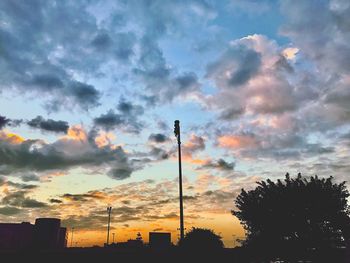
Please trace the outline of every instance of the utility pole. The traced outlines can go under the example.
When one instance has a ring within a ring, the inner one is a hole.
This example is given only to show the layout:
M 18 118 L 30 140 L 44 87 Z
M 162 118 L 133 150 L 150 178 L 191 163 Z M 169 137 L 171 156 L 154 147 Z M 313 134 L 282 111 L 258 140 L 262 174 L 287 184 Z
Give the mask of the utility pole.
M 71 243 L 70 247 L 74 246 L 73 245 L 73 239 L 74 227 L 72 227 L 71 232 Z
M 181 146 L 180 127 L 180 122 L 179 120 L 175 120 L 174 125 L 174 131 L 175 137 L 177 137 L 178 149 L 178 153 L 179 173 L 179 192 L 180 212 L 180 241 L 184 239 L 184 223 L 183 204 L 183 200 L 182 181 L 182 172 L 181 153 Z
M 109 244 L 109 240 L 110 224 L 110 218 L 112 207 L 107 207 L 108 219 L 107 234 L 107 239 L 106 246 L 110 245 Z

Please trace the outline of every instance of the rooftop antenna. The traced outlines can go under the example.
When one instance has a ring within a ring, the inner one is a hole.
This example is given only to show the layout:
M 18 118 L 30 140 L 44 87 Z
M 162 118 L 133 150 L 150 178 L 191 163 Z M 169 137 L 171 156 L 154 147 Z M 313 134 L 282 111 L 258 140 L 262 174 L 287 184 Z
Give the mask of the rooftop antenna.
M 183 200 L 182 181 L 182 172 L 181 153 L 181 147 L 180 128 L 180 122 L 179 120 L 175 120 L 174 125 L 174 132 L 176 139 L 177 137 L 178 149 L 178 153 L 179 173 L 179 192 L 180 212 L 180 241 L 184 239 L 184 223 L 183 204 Z
M 108 219 L 107 233 L 107 237 L 106 246 L 110 245 L 109 244 L 109 240 L 110 224 L 110 219 L 112 207 L 107 207 Z

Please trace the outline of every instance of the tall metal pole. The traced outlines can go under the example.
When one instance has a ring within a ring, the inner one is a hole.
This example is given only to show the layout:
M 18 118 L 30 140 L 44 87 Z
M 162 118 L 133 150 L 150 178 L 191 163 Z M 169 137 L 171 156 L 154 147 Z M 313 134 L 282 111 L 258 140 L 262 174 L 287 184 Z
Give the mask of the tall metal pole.
M 184 222 L 183 203 L 183 199 L 182 180 L 182 171 L 181 152 L 181 145 L 180 126 L 180 122 L 179 120 L 175 120 L 174 127 L 174 131 L 176 138 L 177 136 L 178 148 L 178 153 L 179 173 L 179 192 L 180 212 L 180 241 L 184 239 Z
M 108 247 L 109 243 L 109 239 L 110 225 L 110 218 L 112 207 L 107 207 L 108 216 L 108 220 L 107 233 L 107 240 L 106 244 Z
M 73 245 L 73 239 L 74 227 L 72 227 L 71 232 L 71 248 Z

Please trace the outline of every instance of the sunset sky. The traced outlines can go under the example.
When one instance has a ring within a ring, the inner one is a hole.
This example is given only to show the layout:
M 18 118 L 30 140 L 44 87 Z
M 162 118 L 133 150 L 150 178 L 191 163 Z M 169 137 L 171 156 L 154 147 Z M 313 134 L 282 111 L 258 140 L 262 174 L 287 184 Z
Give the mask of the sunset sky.
M 350 0 L 221 0 L 167 0 L 73 1 L 1 0 L 0 5 L 0 222 L 34 222 L 36 217 L 58 217 L 68 229 L 75 228 L 74 246 L 103 245 L 106 239 L 107 206 L 112 206 L 112 230 L 117 242 L 135 238 L 138 231 L 147 242 L 149 231 L 172 232 L 173 243 L 177 241 L 179 224 L 177 147 L 173 131 L 174 120 L 179 119 L 181 123 L 183 160 L 185 227 L 209 227 L 222 236 L 226 246 L 232 247 L 234 238 L 244 238 L 244 232 L 237 219 L 231 215 L 235 198 L 242 188 L 253 189 L 257 181 L 268 178 L 276 181 L 288 172 L 293 176 L 300 172 L 304 175 L 334 176 L 336 181 L 348 180 L 350 166 Z

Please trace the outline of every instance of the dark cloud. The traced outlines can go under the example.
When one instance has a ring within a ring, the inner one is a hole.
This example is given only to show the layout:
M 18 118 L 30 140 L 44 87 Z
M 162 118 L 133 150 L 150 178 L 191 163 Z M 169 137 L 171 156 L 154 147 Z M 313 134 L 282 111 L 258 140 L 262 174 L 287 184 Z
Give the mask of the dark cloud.
M 260 68 L 261 64 L 261 55 L 254 50 L 242 44 L 237 44 L 231 46 L 217 61 L 207 66 L 207 76 L 214 79 L 219 86 L 228 88 L 232 87 L 236 87 L 246 83 L 246 82 L 257 74 Z
M 61 200 L 52 198 L 52 199 L 49 200 L 50 203 L 55 204 L 59 204 L 64 202 L 62 201 Z
M 224 171 L 233 171 L 235 167 L 235 163 L 233 162 L 228 162 L 223 159 L 219 158 L 221 159 L 215 160 L 217 161 L 212 161 L 212 160 L 205 164 L 197 168 L 198 169 L 216 169 Z
M 37 128 L 42 129 L 40 130 L 47 131 L 61 133 L 67 133 L 69 126 L 68 122 L 64 121 L 57 121 L 50 119 L 45 120 L 42 116 L 37 116 L 37 117 L 27 122 L 27 123 L 30 127 Z
M 97 106 L 100 94 L 93 86 L 80 82 L 72 77 L 71 70 L 88 72 L 99 67 L 100 63 L 98 56 L 89 50 L 88 46 L 92 39 L 94 33 L 98 31 L 95 19 L 86 9 L 86 1 L 78 1 L 73 4 L 61 3 L 54 4 L 35 1 L 29 4 L 22 2 L 3 1 L 0 5 L 0 15 L 10 27 L 3 27 L 0 33 L 0 37 L 3 41 L 1 46 L 3 57 L 0 68 L 4 75 L 0 89 L 14 89 L 22 93 L 39 94 L 52 104 L 70 108 L 76 104 L 85 110 Z M 57 57 L 57 51 L 62 53 Z M 60 46 L 60 51 L 56 48 Z M 80 58 L 84 57 L 84 61 Z
M 40 208 L 47 207 L 47 204 L 33 199 L 26 198 L 26 200 L 25 198 L 21 204 L 22 207 L 27 208 Z
M 100 93 L 94 86 L 83 83 L 81 82 L 76 81 L 72 82 L 69 90 L 70 94 L 79 104 L 83 108 L 87 110 L 88 109 L 100 105 L 99 100 L 99 99 L 101 95 Z
M 4 116 L 1 116 L 0 114 L 0 130 L 6 126 L 15 127 L 19 126 L 23 121 L 19 119 L 10 119 Z
M 31 190 L 39 187 L 37 186 L 39 185 L 25 184 L 17 183 L 10 181 L 6 181 L 7 185 L 14 187 L 18 189 L 25 190 Z
M 158 133 L 156 134 L 151 134 L 148 139 L 151 142 L 159 143 L 163 143 L 168 141 L 171 140 L 167 136 L 163 134 Z
M 21 212 L 21 209 L 19 209 L 15 207 L 10 206 L 6 206 L 4 207 L 0 207 L 0 213 L 1 215 L 10 216 L 15 215 Z
M 94 125 L 102 128 L 106 130 L 120 129 L 125 132 L 131 133 L 138 134 L 140 133 L 143 127 L 143 123 L 139 121 L 139 117 L 143 115 L 144 111 L 143 107 L 139 105 L 136 105 L 121 98 L 117 106 L 119 113 L 115 113 L 113 110 L 109 110 L 106 114 L 102 114 L 98 117 L 94 118 Z
M 130 102 L 131 101 L 126 101 L 123 97 L 119 102 L 117 106 L 117 108 L 121 114 L 128 116 L 128 117 L 137 116 L 143 115 L 144 111 L 143 107 L 139 105 L 136 105 Z
M 220 114 L 220 119 L 225 120 L 230 120 L 238 118 L 244 113 L 245 109 L 241 107 L 237 108 L 233 107 L 223 110 Z
M 150 153 L 149 151 L 149 155 L 154 157 L 157 160 L 165 160 L 169 158 L 170 154 L 169 152 L 168 152 L 164 149 L 157 147 L 152 147 Z
M 4 116 L 1 116 L 0 114 L 0 129 L 1 129 L 7 125 L 7 124 L 11 121 Z
M 1 203 L 1 204 L 13 206 L 17 207 L 30 208 L 42 208 L 47 206 L 48 205 L 44 203 L 28 197 L 26 197 L 27 193 L 27 191 L 18 191 L 16 192 L 11 192 L 7 194 L 2 198 Z
M 72 201 L 77 201 L 84 202 L 91 199 L 101 199 L 105 198 L 100 194 L 101 193 L 96 191 L 92 191 L 85 194 L 71 194 L 67 193 L 61 196 L 63 198 Z
M 24 174 L 20 176 L 22 177 L 21 178 L 23 182 L 38 181 L 40 180 L 40 177 L 38 175 L 34 174 Z
M 91 45 L 95 47 L 96 49 L 100 51 L 104 51 L 112 46 L 113 42 L 112 38 L 111 38 L 107 32 L 101 32 L 97 34 L 95 38 L 91 41 Z
M 113 148 L 108 146 L 100 148 L 96 146 L 93 137 L 90 141 L 63 138 L 51 144 L 45 143 L 39 140 L 27 140 L 14 144 L 5 134 L 4 138 L 0 137 L 0 166 L 3 166 L 11 172 L 28 171 L 66 170 L 76 166 L 87 167 L 92 167 L 97 166 L 128 170 L 130 173 L 135 170 L 129 160 L 128 156 L 120 146 Z M 77 133 L 84 131 L 76 130 Z
M 112 168 L 108 173 L 109 176 L 114 179 L 121 180 L 125 179 L 130 177 L 131 173 L 133 172 L 131 168 L 126 167 L 124 168 Z
M 110 130 L 115 128 L 119 126 L 124 124 L 124 121 L 122 115 L 118 114 L 116 114 L 112 109 L 105 114 L 103 114 L 98 117 L 94 118 L 94 124 L 103 128 L 106 130 Z

